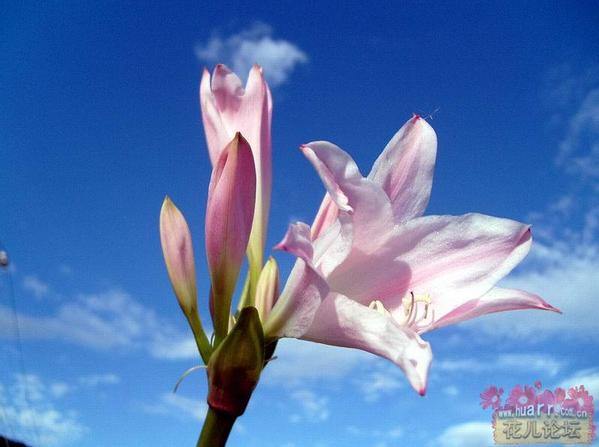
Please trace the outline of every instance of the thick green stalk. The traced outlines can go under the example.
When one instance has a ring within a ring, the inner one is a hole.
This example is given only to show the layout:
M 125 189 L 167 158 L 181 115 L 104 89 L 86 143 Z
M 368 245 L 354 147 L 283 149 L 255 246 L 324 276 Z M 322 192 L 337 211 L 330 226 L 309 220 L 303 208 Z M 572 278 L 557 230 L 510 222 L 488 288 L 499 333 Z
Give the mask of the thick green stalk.
M 232 415 L 209 408 L 200 437 L 197 443 L 197 447 L 224 447 L 237 417 Z

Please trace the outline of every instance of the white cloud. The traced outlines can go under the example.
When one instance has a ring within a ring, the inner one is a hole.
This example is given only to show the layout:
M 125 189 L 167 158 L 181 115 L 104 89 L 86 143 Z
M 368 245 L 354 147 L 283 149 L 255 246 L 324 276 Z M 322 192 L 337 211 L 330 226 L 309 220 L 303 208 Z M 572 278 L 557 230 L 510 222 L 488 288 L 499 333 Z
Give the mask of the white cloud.
M 565 362 L 558 360 L 550 355 L 537 353 L 511 353 L 495 355 L 488 358 L 471 358 L 454 360 L 450 359 L 445 359 L 437 361 L 433 364 L 434 371 L 441 371 L 449 373 L 459 373 L 463 372 L 476 373 L 484 373 L 492 371 L 539 372 L 552 377 L 556 376 L 565 366 Z
M 79 378 L 68 383 L 66 382 L 55 382 L 49 385 L 48 388 L 49 393 L 56 398 L 61 398 L 68 394 L 71 394 L 82 389 L 88 388 L 89 389 L 94 389 L 100 386 L 120 384 L 121 380 L 120 377 L 112 373 L 107 373 L 105 374 L 97 374 L 80 376 Z
M 198 349 L 194 339 L 190 336 L 164 337 L 157 333 L 155 342 L 150 347 L 149 345 L 151 355 L 157 358 L 169 360 L 198 359 Z
M 471 421 L 469 422 L 458 424 L 449 427 L 438 437 L 433 445 L 441 447 L 478 447 L 493 446 L 494 444 L 492 433 L 492 426 L 490 421 L 484 422 Z
M 342 378 L 359 365 L 372 359 L 372 355 L 357 350 L 340 348 L 294 339 L 280 340 L 275 354 L 277 358 L 271 362 L 264 371 L 261 382 L 265 384 L 293 386 L 311 381 Z
M 563 380 L 558 386 L 567 389 L 571 387 L 583 385 L 594 398 L 596 403 L 599 399 L 599 368 L 592 368 L 579 371 L 575 373 L 571 376 Z
M 293 414 L 289 417 L 291 422 L 299 422 L 303 420 L 306 420 L 310 422 L 323 422 L 327 420 L 330 414 L 329 405 L 329 399 L 310 390 L 304 389 L 294 391 L 291 395 L 291 398 L 299 404 L 302 411 L 301 415 Z
M 105 374 L 98 374 L 82 376 L 78 378 L 78 383 L 83 386 L 90 387 L 96 387 L 100 385 L 110 385 L 119 384 L 121 381 L 120 377 L 115 374 L 111 373 L 107 373 Z
M 180 419 L 191 419 L 199 422 L 203 422 L 207 411 L 207 404 L 203 401 L 172 393 L 163 393 L 154 403 L 150 404 L 142 405 L 142 410 L 148 414 L 168 415 L 176 417 Z
M 555 162 L 568 177 L 569 185 L 544 210 L 531 213 L 526 220 L 533 221 L 533 232 L 535 239 L 530 255 L 518 272 L 502 281 L 502 285 L 534 292 L 563 311 L 563 315 L 527 311 L 489 316 L 470 322 L 465 325 L 499 337 L 515 337 L 540 339 L 558 335 L 562 338 L 582 338 L 591 340 L 599 336 L 599 327 L 596 323 L 596 306 L 599 290 L 599 177 L 599 66 L 575 71 L 566 65 L 551 71 L 545 97 L 549 99 L 562 135 Z
M 373 359 L 372 355 L 360 351 L 335 347 L 293 339 L 286 339 L 279 341 L 276 352 L 277 359 L 269 363 L 263 374 L 262 383 L 266 384 L 292 386 L 321 380 L 342 378 L 360 365 Z
M 443 393 L 447 395 L 447 396 L 454 397 L 458 395 L 459 393 L 459 388 L 453 385 L 448 385 L 450 386 L 447 386 L 442 389 Z
M 376 440 L 375 446 L 387 446 L 389 442 L 395 441 L 403 436 L 405 432 L 403 426 L 397 425 L 387 429 L 381 429 L 365 428 L 351 425 L 346 428 L 348 434 L 355 437 L 361 437 L 369 440 L 370 441 Z M 360 443 L 364 446 L 365 441 Z
M 64 382 L 54 382 L 56 383 L 52 383 L 49 387 L 49 391 L 52 396 L 56 398 L 60 398 L 73 391 L 73 387 L 72 387 L 68 384 Z
M 28 374 L 30 375 L 16 375 L 13 383 L 8 386 L 0 383 L 0 405 L 6 426 L 13 430 L 5 434 L 11 437 L 20 439 L 32 445 L 59 446 L 76 443 L 89 430 L 78 421 L 77 414 L 73 411 L 64 411 L 56 407 L 51 398 L 55 396 L 51 386 L 47 386 L 38 375 Z
M 53 315 L 40 317 L 22 314 L 18 316 L 21 336 L 26 339 L 57 339 L 83 346 L 103 350 L 113 349 L 124 351 L 132 349 L 144 349 L 153 357 L 168 359 L 195 358 L 196 352 L 190 348 L 191 335 L 186 336 L 174 328 L 170 323 L 159 318 L 154 310 L 141 304 L 125 292 L 118 290 L 109 290 L 103 293 L 82 295 L 73 301 L 60 305 Z M 7 307 L 0 305 L 0 337 L 11 338 L 15 336 L 12 313 Z
M 538 294 L 562 311 L 562 315 L 548 312 L 532 311 L 522 311 L 486 316 L 465 324 L 465 326 L 499 337 L 523 338 L 533 336 L 538 339 L 559 334 L 563 338 L 582 338 L 591 339 L 599 336 L 599 325 L 597 325 L 597 303 L 599 291 L 599 257 L 596 253 L 596 246 L 590 244 L 580 248 L 569 246 L 563 247 L 557 246 L 547 247 L 537 244 L 533 249 L 529 267 L 522 272 L 508 277 L 501 284 L 505 286 L 530 291 Z
M 28 292 L 32 293 L 35 298 L 42 298 L 46 296 L 49 292 L 49 285 L 34 275 L 26 275 L 23 279 L 22 284 L 23 288 Z
M 587 177 L 595 178 L 599 177 L 599 88 L 595 88 L 587 93 L 578 109 L 569 119 L 566 133 L 564 138 L 559 145 L 559 152 L 556 161 L 558 166 L 562 167 L 570 174 L 580 175 Z
M 370 403 L 378 401 L 383 395 L 391 394 L 404 387 L 406 382 L 404 374 L 397 366 L 388 363 L 380 364 L 380 370 L 373 371 L 358 379 L 357 383 L 365 401 Z
M 215 34 L 211 39 L 204 43 L 195 46 L 195 55 L 202 61 L 210 64 L 219 63 L 224 63 L 228 65 L 241 77 L 245 77 L 252 65 L 258 63 L 263 67 L 265 75 L 272 86 L 276 86 L 285 82 L 297 65 L 308 61 L 307 55 L 294 44 L 286 40 L 272 38 L 272 28 L 259 22 L 247 29 L 225 38 Z

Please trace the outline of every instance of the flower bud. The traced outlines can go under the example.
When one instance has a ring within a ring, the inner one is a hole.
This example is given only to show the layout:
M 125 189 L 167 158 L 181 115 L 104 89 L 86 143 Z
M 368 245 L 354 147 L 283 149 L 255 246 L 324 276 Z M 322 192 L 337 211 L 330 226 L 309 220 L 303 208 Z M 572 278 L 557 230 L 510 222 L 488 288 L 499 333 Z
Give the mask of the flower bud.
M 261 321 L 265 322 L 279 294 L 279 272 L 276 260 L 271 256 L 261 271 L 261 273 L 257 285 L 255 299 L 255 305 L 258 311 Z
M 258 312 L 255 307 L 246 307 L 240 311 L 236 324 L 228 335 L 213 353 L 208 364 L 207 370 L 209 387 L 208 404 L 213 409 L 236 417 L 242 415 L 257 384 L 264 364 L 264 336 Z
M 206 251 L 212 286 L 211 302 L 216 341 L 217 345 L 226 335 L 228 331 L 230 308 L 232 297 L 247 247 L 252 224 L 255 200 L 256 179 L 253 156 L 249 145 L 240 133 L 237 133 L 220 155 L 219 159 L 213 170 L 209 189 L 206 216 Z
M 160 236 L 163 253 L 168 273 L 176 296 L 180 306 L 187 317 L 197 310 L 197 293 L 193 250 L 191 236 L 187 223 L 183 215 L 170 199 L 165 197 L 160 214 Z

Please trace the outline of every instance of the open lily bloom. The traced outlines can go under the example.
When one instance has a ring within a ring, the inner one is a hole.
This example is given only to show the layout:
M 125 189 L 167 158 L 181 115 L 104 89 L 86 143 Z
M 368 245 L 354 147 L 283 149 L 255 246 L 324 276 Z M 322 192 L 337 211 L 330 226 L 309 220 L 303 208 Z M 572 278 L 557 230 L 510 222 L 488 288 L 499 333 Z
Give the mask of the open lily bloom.
M 375 163 L 369 177 L 363 177 L 353 159 L 337 146 L 327 142 L 313 142 L 301 148 L 320 176 L 327 192 L 312 228 L 301 223 L 291 225 L 286 236 L 277 247 L 299 257 L 287 284 L 266 320 L 265 331 L 266 338 L 295 337 L 327 344 L 361 349 L 389 359 L 402 368 L 411 384 L 421 394 L 425 394 L 428 370 L 432 357 L 430 345 L 421 338 L 421 334 L 436 328 L 495 312 L 522 309 L 557 310 L 536 295 L 524 291 L 495 287 L 527 254 L 531 245 L 530 226 L 515 221 L 478 214 L 458 216 L 422 216 L 430 196 L 437 144 L 435 132 L 424 119 L 414 115 L 394 136 Z
M 200 87 L 202 115 L 213 171 L 210 183 L 206 216 L 206 252 L 210 277 L 210 307 L 215 336 L 209 341 L 199 317 L 190 231 L 181 213 L 167 199 L 161 215 L 161 239 L 167 268 L 178 299 L 192 330 L 208 375 L 208 412 L 197 446 L 224 446 L 236 418 L 244 412 L 263 369 L 274 353 L 277 338 L 292 337 L 326 344 L 360 349 L 391 360 L 404 371 L 412 387 L 424 395 L 432 356 L 431 346 L 421 336 L 428 331 L 490 313 L 521 309 L 557 310 L 539 297 L 524 291 L 500 288 L 495 285 L 525 257 L 531 246 L 530 226 L 515 221 L 478 214 L 422 217 L 430 197 L 437 145 L 436 134 L 426 121 L 415 115 L 397 132 L 377 159 L 368 177 L 362 175 L 353 159 L 339 147 L 321 140 L 300 147 L 319 175 L 327 191 L 312 225 L 299 222 L 291 225 L 282 241 L 275 248 L 298 257 L 283 289 L 279 292 L 279 269 L 273 257 L 263 264 L 263 252 L 271 189 L 271 96 L 260 67 L 253 66 L 244 89 L 239 78 L 223 65 L 217 65 L 212 76 L 205 70 Z M 248 259 L 248 273 L 240 294 L 236 313 L 230 310 L 245 255 Z

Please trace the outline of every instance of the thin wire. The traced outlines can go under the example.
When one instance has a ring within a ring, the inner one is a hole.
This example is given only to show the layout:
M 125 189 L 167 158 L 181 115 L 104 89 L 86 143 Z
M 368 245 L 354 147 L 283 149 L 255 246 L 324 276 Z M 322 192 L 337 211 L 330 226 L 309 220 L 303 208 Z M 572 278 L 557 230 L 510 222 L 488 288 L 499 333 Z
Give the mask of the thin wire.
M 3 402 L 0 402 L 0 416 L 2 417 L 3 425 L 8 432 L 2 435 L 0 435 L 4 441 L 4 447 L 11 447 L 8 443 L 8 436 L 13 436 L 16 434 L 16 430 L 8 418 L 4 406 Z M 0 271 L 3 271 L 8 264 L 3 262 L 8 262 L 6 258 L 6 252 L 0 250 L 0 257 L 3 257 L 0 260 L 2 263 L 0 266 Z M 6 351 L 6 355 L 7 363 L 9 358 L 8 351 Z
M 17 349 L 18 351 L 18 361 L 21 372 L 24 379 L 27 377 L 23 351 L 23 347 L 16 303 L 14 282 L 12 276 L 10 268 L 6 268 L 6 274 L 8 278 L 9 290 L 9 294 L 13 315 L 15 329 Z M 39 429 L 34 416 L 31 425 L 35 436 L 36 442 L 40 444 L 41 437 Z M 31 398 L 27 384 L 24 387 L 24 395 L 27 406 L 32 410 Z M 4 247 L 0 240 L 0 250 Z

